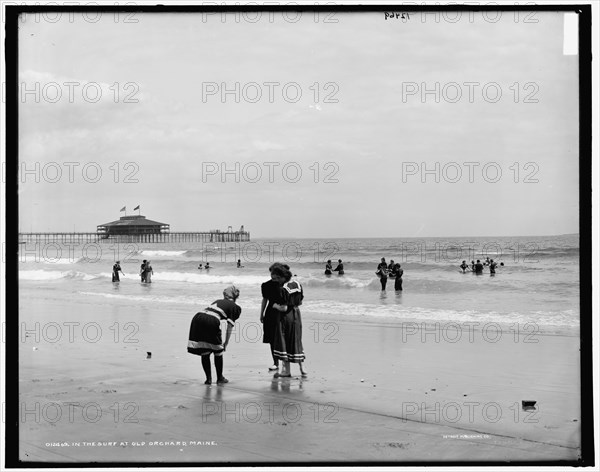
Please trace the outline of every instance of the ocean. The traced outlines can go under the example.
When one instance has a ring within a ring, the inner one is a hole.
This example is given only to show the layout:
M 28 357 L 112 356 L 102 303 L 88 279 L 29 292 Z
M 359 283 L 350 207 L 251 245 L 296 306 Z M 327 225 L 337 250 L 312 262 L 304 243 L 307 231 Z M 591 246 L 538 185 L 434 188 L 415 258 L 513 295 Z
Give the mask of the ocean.
M 109 311 L 124 307 L 136 306 L 149 311 L 189 317 L 218 298 L 226 286 L 233 283 L 242 291 L 238 303 L 242 308 L 242 319 L 258 321 L 261 298 L 260 285 L 269 278 L 268 267 L 275 261 L 287 263 L 304 289 L 303 317 L 315 320 L 345 320 L 358 323 L 417 324 L 443 323 L 480 328 L 499 326 L 512 332 L 578 335 L 580 314 L 579 235 L 558 236 L 465 238 L 258 239 L 241 243 L 123 243 L 109 242 L 68 245 L 57 243 L 21 244 L 19 254 L 19 276 L 20 297 L 63 300 L 73 306 L 73 315 L 90 303 L 100 305 Z M 404 272 L 402 292 L 394 292 L 394 279 L 388 279 L 387 290 L 383 293 L 375 271 L 381 257 L 401 263 Z M 483 275 L 463 274 L 459 267 L 462 261 L 483 260 L 487 257 L 503 263 L 492 276 L 486 266 Z M 142 259 L 150 260 L 154 273 L 151 284 L 142 284 L 138 273 Z M 329 258 L 336 267 L 338 258 L 343 260 L 345 272 L 344 276 L 324 276 L 324 265 Z M 112 264 L 119 259 L 124 275 L 119 283 L 111 283 Z M 198 270 L 198 265 L 210 262 L 211 270 Z M 244 268 L 235 267 L 239 258 Z

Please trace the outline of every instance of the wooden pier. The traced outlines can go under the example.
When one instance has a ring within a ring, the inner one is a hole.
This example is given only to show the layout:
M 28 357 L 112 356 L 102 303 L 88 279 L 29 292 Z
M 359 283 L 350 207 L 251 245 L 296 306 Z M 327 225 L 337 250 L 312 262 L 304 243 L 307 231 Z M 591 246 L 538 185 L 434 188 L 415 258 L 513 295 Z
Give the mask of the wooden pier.
M 207 232 L 180 232 L 133 234 L 128 234 L 108 235 L 103 233 L 93 232 L 56 232 L 40 233 L 36 232 L 24 233 L 19 233 L 19 243 L 49 243 L 80 244 L 97 242 L 102 243 L 164 243 L 187 242 L 246 242 L 250 241 L 250 233 L 246 231 L 230 231 L 226 232 L 216 231 L 209 231 Z

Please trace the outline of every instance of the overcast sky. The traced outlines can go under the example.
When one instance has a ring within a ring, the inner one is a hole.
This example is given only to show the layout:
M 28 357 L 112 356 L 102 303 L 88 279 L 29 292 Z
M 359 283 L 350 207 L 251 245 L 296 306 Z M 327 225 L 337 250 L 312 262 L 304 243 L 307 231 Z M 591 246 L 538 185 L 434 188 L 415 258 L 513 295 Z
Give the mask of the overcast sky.
M 410 20 L 386 19 L 383 13 L 337 13 L 332 17 L 305 12 L 300 16 L 263 13 L 260 18 L 194 14 L 92 15 L 27 15 L 20 24 L 19 65 L 21 96 L 19 115 L 19 158 L 22 168 L 19 189 L 20 231 L 95 231 L 97 225 L 118 219 L 139 204 L 144 216 L 171 225 L 171 232 L 245 227 L 255 237 L 390 237 L 548 235 L 578 232 L 578 55 L 563 55 L 563 13 L 502 13 L 500 19 L 462 12 L 462 17 L 412 14 Z

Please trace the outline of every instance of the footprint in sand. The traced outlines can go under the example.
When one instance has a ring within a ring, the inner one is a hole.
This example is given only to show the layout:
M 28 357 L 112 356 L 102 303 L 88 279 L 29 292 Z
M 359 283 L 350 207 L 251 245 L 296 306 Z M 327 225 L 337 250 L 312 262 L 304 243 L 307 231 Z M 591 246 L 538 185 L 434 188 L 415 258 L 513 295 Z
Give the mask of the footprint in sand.
M 178 380 L 174 382 L 173 383 L 173 384 L 180 385 L 186 385 L 190 384 L 190 381 L 186 380 Z
M 408 446 L 408 443 L 399 443 L 391 442 L 386 444 L 387 447 L 399 448 L 404 449 Z
M 411 444 L 409 443 L 388 442 L 386 443 L 373 443 L 372 445 L 378 448 L 383 447 L 389 447 L 394 448 L 405 449 Z
M 57 392 L 48 394 L 47 397 L 58 396 L 56 395 L 61 395 L 69 393 L 69 392 L 64 391 L 66 392 Z

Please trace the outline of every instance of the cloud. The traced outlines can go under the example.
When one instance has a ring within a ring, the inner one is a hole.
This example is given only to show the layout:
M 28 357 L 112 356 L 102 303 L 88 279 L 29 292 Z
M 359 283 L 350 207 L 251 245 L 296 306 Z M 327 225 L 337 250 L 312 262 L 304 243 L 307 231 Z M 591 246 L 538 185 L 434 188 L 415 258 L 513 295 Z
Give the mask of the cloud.
M 117 82 L 109 83 L 64 76 L 47 72 L 28 69 L 19 74 L 19 87 L 20 103 L 24 105 L 38 104 L 70 106 L 95 104 L 140 103 L 142 96 L 140 85 L 135 82 L 129 82 L 121 83 Z

